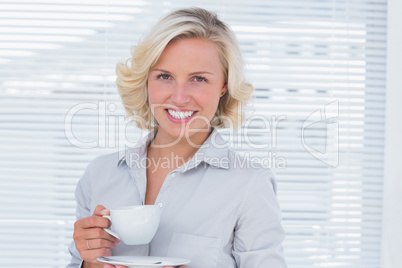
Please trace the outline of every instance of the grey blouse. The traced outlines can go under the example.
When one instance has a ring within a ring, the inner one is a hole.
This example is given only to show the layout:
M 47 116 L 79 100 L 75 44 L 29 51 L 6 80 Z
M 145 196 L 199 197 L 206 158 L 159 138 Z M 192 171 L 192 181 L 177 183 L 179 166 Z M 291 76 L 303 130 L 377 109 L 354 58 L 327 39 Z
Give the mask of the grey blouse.
M 162 207 L 161 221 L 156 235 L 148 245 L 128 246 L 121 242 L 112 251 L 112 255 L 139 255 L 164 256 L 189 259 L 191 268 L 229 268 L 233 267 L 250 268 L 287 268 L 281 245 L 285 236 L 281 223 L 280 209 L 276 197 L 276 182 L 270 170 L 260 167 L 235 153 L 228 147 L 219 133 L 215 129 L 190 161 L 168 174 L 154 203 Z M 151 132 L 134 147 L 122 153 L 109 154 L 95 158 L 88 166 L 76 189 L 77 219 L 91 216 L 96 206 L 100 204 L 108 208 L 130 205 L 144 205 L 146 186 L 146 164 L 147 148 L 155 133 Z M 71 262 L 67 267 L 80 267 L 82 261 L 73 241 L 69 249 L 72 256 Z

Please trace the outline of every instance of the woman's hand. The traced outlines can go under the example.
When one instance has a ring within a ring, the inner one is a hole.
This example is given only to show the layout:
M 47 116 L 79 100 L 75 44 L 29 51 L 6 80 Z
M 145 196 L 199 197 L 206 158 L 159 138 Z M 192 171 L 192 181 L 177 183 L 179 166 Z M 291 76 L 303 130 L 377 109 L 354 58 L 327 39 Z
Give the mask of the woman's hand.
M 75 222 L 74 227 L 74 233 L 73 237 L 76 245 L 77 250 L 79 251 L 80 255 L 84 262 L 93 263 L 98 263 L 97 258 L 105 256 L 111 256 L 111 249 L 117 246 L 117 243 L 120 241 L 103 230 L 103 228 L 108 228 L 111 222 L 106 218 L 101 217 L 104 215 L 109 215 L 110 211 L 105 209 L 102 205 L 98 205 L 95 210 L 92 216 L 85 218 L 79 220 Z

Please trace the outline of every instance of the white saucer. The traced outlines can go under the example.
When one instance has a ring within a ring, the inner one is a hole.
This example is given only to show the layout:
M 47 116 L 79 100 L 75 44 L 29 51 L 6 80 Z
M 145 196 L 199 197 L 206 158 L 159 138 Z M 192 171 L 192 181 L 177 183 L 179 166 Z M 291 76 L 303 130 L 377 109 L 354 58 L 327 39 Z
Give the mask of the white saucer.
M 155 268 L 167 266 L 177 266 L 184 265 L 190 263 L 190 260 L 184 259 L 166 257 L 146 256 L 113 256 L 109 257 L 102 257 L 98 258 L 98 261 L 114 265 L 123 265 L 130 268 Z

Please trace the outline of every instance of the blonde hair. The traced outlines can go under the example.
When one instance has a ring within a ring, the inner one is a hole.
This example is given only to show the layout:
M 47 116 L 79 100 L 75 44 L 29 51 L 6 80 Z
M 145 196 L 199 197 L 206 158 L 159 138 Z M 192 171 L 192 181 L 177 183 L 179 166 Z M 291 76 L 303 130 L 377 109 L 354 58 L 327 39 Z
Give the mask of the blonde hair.
M 236 38 L 232 30 L 213 13 L 201 8 L 190 8 L 174 11 L 162 18 L 138 44 L 131 49 L 132 58 L 122 63 L 116 65 L 117 85 L 127 116 L 134 120 L 139 128 L 151 130 L 158 126 L 149 106 L 148 99 L 147 83 L 149 70 L 157 61 L 170 41 L 191 38 L 206 39 L 215 44 L 218 50 L 223 68 L 224 80 L 228 88 L 227 94 L 220 98 L 217 111 L 211 121 L 211 126 L 220 128 L 225 127 L 238 127 L 243 119 L 244 115 L 242 108 L 249 99 L 254 89 L 252 85 L 244 82 L 243 59 Z

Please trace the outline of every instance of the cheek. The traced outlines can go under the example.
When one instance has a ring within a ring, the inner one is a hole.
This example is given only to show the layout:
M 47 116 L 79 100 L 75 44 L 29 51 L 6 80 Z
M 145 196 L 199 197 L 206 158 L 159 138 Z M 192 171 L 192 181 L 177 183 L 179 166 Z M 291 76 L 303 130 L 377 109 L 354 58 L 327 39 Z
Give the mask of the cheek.
M 159 99 L 157 98 L 161 95 L 159 91 L 158 93 L 158 87 L 153 83 L 149 82 L 148 85 L 148 99 L 150 104 L 153 103 Z
M 171 87 L 168 83 L 161 83 L 157 81 L 149 81 L 148 84 L 148 96 L 153 99 L 162 99 L 168 95 L 170 91 Z
M 199 98 L 199 104 L 201 104 L 206 110 L 208 114 L 213 115 L 214 115 L 218 107 L 220 98 L 220 94 L 215 94 L 208 94 L 200 95 Z M 201 101 L 202 103 L 202 104 L 200 103 Z
M 152 83 L 148 83 L 148 87 L 147 92 L 148 90 L 148 103 L 152 114 L 155 115 L 156 110 L 155 110 L 160 102 L 158 98 L 159 95 L 154 84 Z

